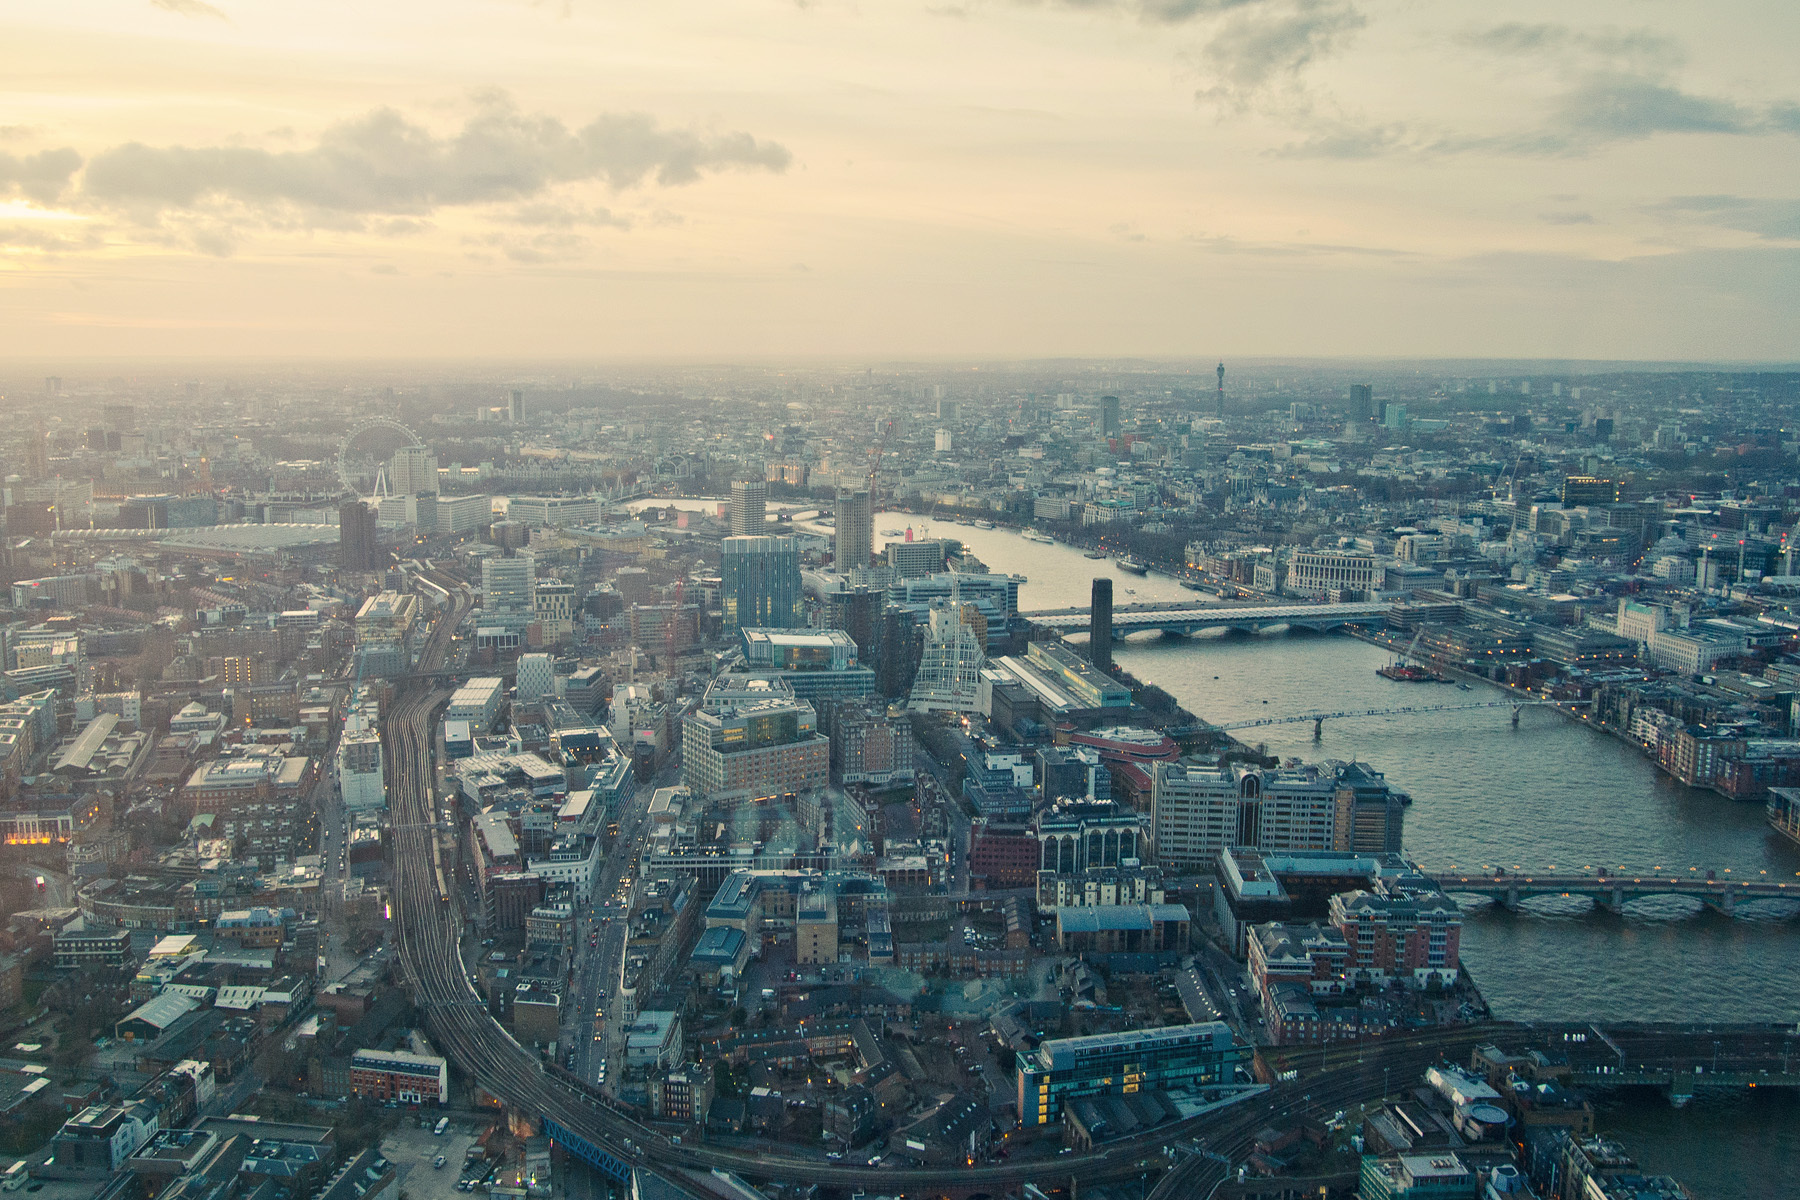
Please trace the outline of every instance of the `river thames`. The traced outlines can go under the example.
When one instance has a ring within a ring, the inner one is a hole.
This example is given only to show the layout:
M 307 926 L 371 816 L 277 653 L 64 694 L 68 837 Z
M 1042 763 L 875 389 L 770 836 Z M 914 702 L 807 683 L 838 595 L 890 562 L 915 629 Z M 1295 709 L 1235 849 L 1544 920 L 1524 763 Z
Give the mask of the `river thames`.
M 1429 869 L 1469 866 L 1701 869 L 1800 882 L 1800 849 L 1768 829 L 1762 807 L 1683 787 L 1664 777 L 1635 749 L 1556 713 L 1527 708 L 1515 729 L 1507 709 L 1328 721 L 1318 742 L 1309 723 L 1271 726 L 1239 735 L 1283 757 L 1356 759 L 1382 771 L 1415 800 L 1406 815 L 1406 852 Z M 1585 902 L 1538 901 L 1518 915 L 1472 903 L 1466 910 L 1462 957 L 1498 1017 L 1512 1019 L 1795 1021 L 1800 1018 L 1800 923 L 1788 902 L 1768 902 L 1728 918 L 1678 898 L 1630 904 L 1623 916 L 1589 912 Z M 1291 635 L 1170 639 L 1144 634 L 1115 644 L 1116 661 L 1208 722 L 1227 723 L 1302 712 L 1503 698 L 1500 690 L 1396 683 L 1375 675 L 1387 652 L 1345 636 Z M 1650 1168 L 1679 1174 L 1700 1196 L 1762 1197 L 1800 1156 L 1800 1104 L 1791 1097 L 1767 1094 L 1703 1101 L 1677 1115 L 1655 1095 L 1608 1102 L 1604 1123 Z M 1114 578 L 1115 602 L 1208 599 L 1165 577 L 1131 575 L 1070 548 L 1027 541 L 1014 532 L 937 524 L 930 532 L 963 540 L 993 571 L 1026 574 L 1022 609 L 1085 605 L 1095 575 Z M 884 529 L 922 528 L 916 515 L 877 513 L 877 548 Z

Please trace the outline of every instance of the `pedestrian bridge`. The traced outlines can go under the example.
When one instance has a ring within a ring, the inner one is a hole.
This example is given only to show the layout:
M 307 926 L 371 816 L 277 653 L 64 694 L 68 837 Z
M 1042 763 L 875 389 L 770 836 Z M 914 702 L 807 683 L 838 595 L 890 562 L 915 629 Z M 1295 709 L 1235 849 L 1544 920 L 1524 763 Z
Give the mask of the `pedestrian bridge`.
M 1391 606 L 1388 602 L 1238 606 L 1170 602 L 1122 605 L 1112 609 L 1112 626 L 1115 634 L 1150 631 L 1184 635 L 1215 629 L 1230 629 L 1256 633 L 1279 625 L 1322 631 L 1353 625 L 1382 625 Z M 1037 625 L 1063 632 L 1076 632 L 1088 629 L 1091 611 L 1086 606 L 1024 612 L 1019 615 Z
M 1541 873 L 1502 872 L 1474 874 L 1453 871 L 1430 874 L 1435 884 L 1446 893 L 1489 897 L 1508 911 L 1516 911 L 1526 900 L 1548 897 L 1586 897 L 1597 908 L 1618 914 L 1628 902 L 1652 897 L 1673 896 L 1691 897 L 1720 912 L 1730 915 L 1738 904 L 1752 900 L 1785 899 L 1800 902 L 1800 877 L 1785 882 L 1756 871 L 1747 875 L 1694 869 L 1681 873 L 1658 867 L 1646 873 L 1602 870 L 1573 872 L 1550 869 Z

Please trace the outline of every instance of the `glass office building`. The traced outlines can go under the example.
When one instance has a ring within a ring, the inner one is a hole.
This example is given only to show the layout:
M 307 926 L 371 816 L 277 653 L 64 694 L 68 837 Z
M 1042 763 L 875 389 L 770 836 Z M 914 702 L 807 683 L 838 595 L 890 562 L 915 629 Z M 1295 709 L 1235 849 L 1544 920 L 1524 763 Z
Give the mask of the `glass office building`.
M 1018 1061 L 1018 1107 L 1022 1125 L 1047 1125 L 1061 1120 L 1063 1103 L 1072 1098 L 1102 1094 L 1125 1094 L 1153 1090 L 1176 1091 L 1236 1082 L 1238 1066 L 1249 1063 L 1254 1048 L 1237 1042 L 1224 1022 L 1200 1023 L 1043 1041 L 1035 1052 Z
M 722 539 L 721 582 L 724 626 L 729 633 L 746 628 L 797 628 L 804 625 L 799 545 L 792 537 L 764 536 L 735 536 Z

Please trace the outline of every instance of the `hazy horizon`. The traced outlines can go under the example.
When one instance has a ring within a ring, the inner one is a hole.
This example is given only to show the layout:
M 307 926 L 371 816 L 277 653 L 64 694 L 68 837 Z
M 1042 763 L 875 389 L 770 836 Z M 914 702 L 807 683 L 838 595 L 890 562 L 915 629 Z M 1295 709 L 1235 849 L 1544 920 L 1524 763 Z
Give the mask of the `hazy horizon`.
M 370 6 L 331 2 L 275 11 L 239 0 L 77 0 L 8 17 L 11 66 L 0 139 L 0 355 L 17 360 L 717 362 L 1307 359 L 1785 364 L 1800 358 L 1794 299 L 1800 292 L 1800 96 L 1786 64 L 1800 11 L 1764 0 L 1701 9 L 1658 2 L 1424 6 L 1378 0 L 965 0 L 699 2 L 649 7 L 491 0 Z

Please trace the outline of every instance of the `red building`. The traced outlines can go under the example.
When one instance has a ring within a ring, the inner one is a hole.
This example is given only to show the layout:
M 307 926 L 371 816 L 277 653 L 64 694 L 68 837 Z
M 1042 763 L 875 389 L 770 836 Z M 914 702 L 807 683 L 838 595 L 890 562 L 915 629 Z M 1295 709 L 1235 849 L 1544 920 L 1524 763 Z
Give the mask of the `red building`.
M 1179 757 L 1179 748 L 1173 740 L 1159 731 L 1121 726 L 1082 732 L 1072 732 L 1067 735 L 1067 744 L 1091 747 L 1099 752 L 1103 763 L 1112 769 L 1129 764 L 1145 765 L 1161 761 L 1173 761 Z
M 1249 972 L 1266 1005 L 1273 1007 L 1275 994 L 1284 984 L 1298 985 L 1310 995 L 1340 995 L 1350 989 L 1346 971 L 1350 948 L 1343 932 L 1332 926 L 1284 924 L 1272 922 L 1253 927 L 1247 940 Z
M 1384 983 L 1395 980 L 1419 988 L 1434 980 L 1444 985 L 1454 984 L 1458 972 L 1461 919 L 1457 905 L 1420 875 L 1376 879 L 1373 891 L 1357 890 L 1330 897 L 1330 921 L 1343 935 L 1347 945 L 1346 974 L 1354 982 Z
M 447 1061 L 441 1057 L 414 1054 L 409 1052 L 362 1049 L 355 1052 L 350 1063 L 350 1086 L 352 1094 L 363 1098 L 412 1104 L 436 1103 L 441 1105 L 447 1102 Z
M 990 825 L 978 830 L 973 838 L 969 859 L 970 878 L 983 880 L 990 889 L 1032 887 L 1036 884 L 1040 853 L 1038 839 L 1027 827 L 1015 825 Z

